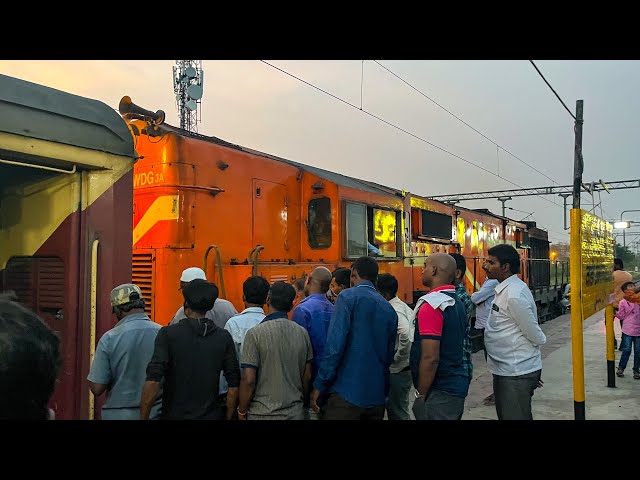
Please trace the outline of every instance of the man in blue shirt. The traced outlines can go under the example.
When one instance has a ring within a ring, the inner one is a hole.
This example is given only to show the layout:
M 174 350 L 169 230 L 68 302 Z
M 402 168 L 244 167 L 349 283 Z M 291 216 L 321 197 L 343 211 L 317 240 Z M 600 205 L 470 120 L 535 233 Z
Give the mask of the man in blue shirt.
M 142 389 L 146 376 L 146 368 L 153 355 L 155 339 L 161 326 L 151 321 L 144 311 L 144 301 L 139 287 L 134 284 L 123 284 L 113 289 L 110 298 L 113 312 L 118 320 L 117 325 L 103 335 L 98 344 L 88 377 L 90 389 L 96 397 L 107 391 L 107 399 L 102 408 L 102 420 L 138 420 L 140 416 L 140 404 Z M 157 398 L 153 405 L 150 418 L 154 419 L 158 417 L 162 398 Z
M 297 306 L 292 315 L 292 320 L 306 329 L 309 335 L 313 351 L 311 383 L 315 379 L 324 351 L 328 329 L 334 306 L 327 298 L 326 294 L 332 279 L 332 273 L 325 267 L 316 267 L 306 279 L 304 286 L 304 292 L 306 296 Z M 309 406 L 309 398 L 305 398 L 305 414 L 308 419 L 318 420 L 317 414 Z
M 311 395 L 311 406 L 316 413 L 321 412 L 317 402 L 321 394 L 329 393 L 327 404 L 323 408 L 322 418 L 329 420 L 380 420 L 384 417 L 385 401 L 389 391 L 389 368 L 394 359 L 398 320 L 395 310 L 374 288 L 378 273 L 378 265 L 375 259 L 365 256 L 357 259 L 350 270 L 353 287 L 342 292 L 338 297 L 330 323 L 324 352 L 314 384 L 314 389 Z

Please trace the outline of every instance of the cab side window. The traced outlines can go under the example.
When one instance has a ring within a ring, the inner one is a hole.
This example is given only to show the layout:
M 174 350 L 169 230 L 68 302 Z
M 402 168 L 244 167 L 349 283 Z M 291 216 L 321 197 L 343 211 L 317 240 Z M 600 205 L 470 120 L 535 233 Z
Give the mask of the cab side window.
M 330 198 L 326 197 L 310 199 L 308 207 L 308 219 L 307 223 L 308 241 L 310 247 L 316 249 L 321 249 L 330 248 L 332 241 L 332 228 L 331 203 Z

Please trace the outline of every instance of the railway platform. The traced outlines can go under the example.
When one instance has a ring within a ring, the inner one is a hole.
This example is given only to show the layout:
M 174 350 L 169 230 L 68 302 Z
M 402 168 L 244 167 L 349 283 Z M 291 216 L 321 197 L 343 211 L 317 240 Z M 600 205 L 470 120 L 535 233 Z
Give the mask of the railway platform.
M 584 320 L 584 342 L 585 402 L 586 420 L 640 420 L 640 380 L 634 380 L 632 372 L 633 352 L 623 378 L 615 377 L 615 388 L 607 388 L 607 372 L 604 309 Z M 565 314 L 542 324 L 541 327 L 547 337 L 547 343 L 541 347 L 543 362 L 542 379 L 545 386 L 536 390 L 532 402 L 532 407 L 534 420 L 574 420 L 573 379 L 570 314 Z M 483 401 L 492 391 L 492 376 L 487 369 L 483 351 L 473 353 L 474 375 L 466 402 L 463 420 L 498 420 L 494 405 L 484 405 Z M 621 337 L 619 321 L 614 320 L 615 335 L 619 342 Z M 621 353 L 616 349 L 616 369 Z

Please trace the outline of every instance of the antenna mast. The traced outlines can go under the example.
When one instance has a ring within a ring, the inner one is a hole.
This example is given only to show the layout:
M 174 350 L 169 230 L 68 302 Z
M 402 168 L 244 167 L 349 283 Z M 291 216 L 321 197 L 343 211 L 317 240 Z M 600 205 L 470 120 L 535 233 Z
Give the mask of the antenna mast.
M 199 108 L 203 94 L 204 73 L 201 60 L 177 60 L 176 64 L 173 68 L 173 80 L 174 90 L 180 123 L 180 128 L 188 131 L 197 133 L 197 123 L 201 121 L 200 111 Z

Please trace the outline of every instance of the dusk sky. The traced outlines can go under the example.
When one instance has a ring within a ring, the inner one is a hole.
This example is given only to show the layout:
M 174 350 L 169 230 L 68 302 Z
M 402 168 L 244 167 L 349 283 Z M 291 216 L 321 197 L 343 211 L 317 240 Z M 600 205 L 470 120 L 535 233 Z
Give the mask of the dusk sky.
M 276 66 L 358 107 L 354 108 L 259 61 L 204 61 L 205 81 L 198 132 L 292 160 L 428 196 L 442 194 L 520 188 L 511 183 L 467 163 L 358 110 L 360 106 L 368 112 L 454 154 L 497 174 L 525 188 L 572 184 L 574 149 L 574 121 L 528 60 L 502 61 L 378 60 L 383 65 L 484 135 L 488 140 L 433 103 L 373 61 L 268 61 Z M 584 100 L 583 152 L 585 164 L 583 182 L 640 179 L 637 127 L 640 110 L 640 61 L 551 61 L 533 60 L 573 114 L 577 99 Z M 168 124 L 179 125 L 172 81 L 173 60 L 77 61 L 0 60 L 0 73 L 99 100 L 115 108 L 124 94 L 146 109 L 166 111 Z M 562 198 L 555 196 L 514 198 L 506 215 L 518 220 L 526 216 L 548 230 L 551 242 L 568 241 L 569 237 L 563 230 Z M 605 219 L 619 218 L 622 210 L 640 209 L 640 188 L 601 194 Z M 460 203 L 467 208 L 488 208 L 499 214 L 502 206 L 496 199 Z M 545 174 L 549 179 L 497 147 L 496 143 Z M 625 214 L 625 219 L 640 221 L 640 212 Z M 591 197 L 583 193 L 583 208 L 590 209 Z M 634 240 L 635 235 L 627 235 L 627 244 Z

